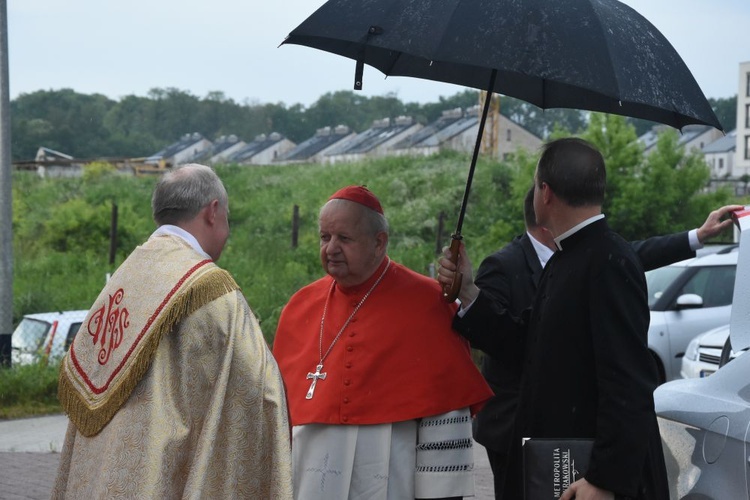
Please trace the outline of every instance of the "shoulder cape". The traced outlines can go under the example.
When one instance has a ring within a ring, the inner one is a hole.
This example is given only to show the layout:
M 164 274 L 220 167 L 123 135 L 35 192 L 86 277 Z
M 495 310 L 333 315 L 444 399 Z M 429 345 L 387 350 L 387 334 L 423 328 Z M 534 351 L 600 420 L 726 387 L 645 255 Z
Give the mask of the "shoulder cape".
M 239 288 L 229 273 L 219 268 L 209 259 L 204 259 L 180 239 L 172 236 L 162 236 L 151 239 L 132 253 L 111 278 L 92 306 L 61 365 L 58 394 L 62 407 L 78 430 L 85 436 L 94 436 L 106 425 L 125 402 L 147 371 L 162 336 L 169 333 L 179 321 L 213 300 Z

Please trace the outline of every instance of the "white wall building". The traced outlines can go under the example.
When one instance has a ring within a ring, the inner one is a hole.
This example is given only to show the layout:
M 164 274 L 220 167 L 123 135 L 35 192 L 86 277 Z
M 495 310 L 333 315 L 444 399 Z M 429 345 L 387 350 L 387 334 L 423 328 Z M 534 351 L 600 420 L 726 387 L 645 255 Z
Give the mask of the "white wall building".
M 727 135 L 709 144 L 701 150 L 709 167 L 712 179 L 726 179 L 736 177 L 734 170 L 734 162 L 736 150 L 736 129 L 727 133 Z
M 740 63 L 737 102 L 736 146 L 734 168 L 734 177 L 739 178 L 746 174 L 750 175 L 750 61 Z

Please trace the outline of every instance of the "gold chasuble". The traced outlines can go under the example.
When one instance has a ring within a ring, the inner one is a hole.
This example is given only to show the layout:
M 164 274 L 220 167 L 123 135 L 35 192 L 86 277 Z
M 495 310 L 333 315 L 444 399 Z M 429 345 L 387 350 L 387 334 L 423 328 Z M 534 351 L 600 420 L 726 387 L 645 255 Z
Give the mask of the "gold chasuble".
M 284 389 L 278 369 L 253 314 L 232 277 L 175 235 L 154 236 L 136 249 L 118 269 L 94 303 L 61 366 L 59 396 L 70 421 L 52 498 L 291 498 L 290 436 Z
M 344 288 L 326 276 L 298 291 L 282 311 L 273 348 L 285 381 L 293 425 L 316 424 L 353 425 L 391 423 L 432 416 L 467 407 L 475 413 L 493 394 L 472 360 L 468 343 L 451 328 L 457 305 L 445 303 L 438 283 L 399 264 L 385 260 L 369 280 L 359 286 Z M 351 315 L 361 301 L 361 308 Z M 372 293 L 362 302 L 369 289 Z

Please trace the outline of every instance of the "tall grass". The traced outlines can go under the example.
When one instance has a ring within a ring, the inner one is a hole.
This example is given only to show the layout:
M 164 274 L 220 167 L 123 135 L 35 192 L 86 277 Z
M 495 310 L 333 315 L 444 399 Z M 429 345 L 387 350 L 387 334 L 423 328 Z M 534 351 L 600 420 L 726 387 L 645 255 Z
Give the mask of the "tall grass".
M 48 365 L 42 362 L 29 365 L 15 366 L 11 368 L 0 368 L 0 418 L 15 418 L 54 413 L 59 413 L 61 408 L 57 399 L 57 392 L 59 365 L 55 364 Z
M 390 257 L 425 275 L 436 256 L 438 223 L 442 211 L 445 215 L 445 245 L 456 220 L 468 172 L 469 156 L 447 153 L 427 158 L 388 158 L 341 165 L 245 166 L 231 165 L 215 167 L 229 193 L 231 234 L 219 264 L 232 273 L 260 322 L 266 339 L 272 343 L 281 309 L 296 290 L 323 275 L 318 253 L 317 215 L 320 207 L 334 191 L 348 184 L 366 184 L 381 200 L 391 226 Z M 150 214 L 150 197 L 156 179 L 118 175 L 106 169 L 98 169 L 78 179 L 42 179 L 28 172 L 13 172 L 14 287 L 14 324 L 25 314 L 57 310 L 88 309 L 105 283 L 107 273 L 113 272 L 139 242 L 146 240 L 155 227 Z M 503 218 L 515 218 L 520 232 L 522 219 L 502 206 L 511 204 L 510 167 L 482 159 L 478 166 L 463 232 L 471 240 L 470 252 L 477 259 L 503 244 L 492 229 Z M 56 397 L 58 365 L 39 364 L 0 369 L 0 418 L 13 418 L 61 411 Z M 110 219 L 113 203 L 118 205 L 118 248 L 114 264 L 108 263 Z M 299 207 L 298 247 L 292 248 L 292 216 L 295 205 Z
M 257 317 L 268 341 L 272 341 L 280 311 L 294 291 L 323 275 L 318 255 L 317 215 L 320 207 L 335 190 L 348 184 L 365 184 L 380 198 L 391 225 L 390 257 L 425 275 L 435 260 L 439 214 L 445 213 L 445 245 L 455 224 L 466 181 L 469 159 L 466 155 L 447 153 L 427 158 L 390 158 L 335 165 L 244 166 L 232 165 L 215 167 L 229 193 L 231 234 L 219 264 L 233 274 Z M 28 173 L 14 173 L 14 317 L 17 322 L 24 313 L 88 308 L 104 284 L 107 272 L 112 272 L 140 241 L 144 241 L 155 227 L 150 217 L 150 198 L 155 179 L 123 176 L 105 172 L 76 179 L 40 179 Z M 464 225 L 464 235 L 470 238 L 470 251 L 477 259 L 502 245 L 492 228 L 509 213 L 501 207 L 509 203 L 511 167 L 480 159 Z M 111 204 L 118 204 L 118 250 L 115 265 L 108 264 Z M 300 208 L 298 248 L 291 248 L 292 215 L 295 204 Z M 517 233 L 523 227 L 520 218 L 514 215 Z

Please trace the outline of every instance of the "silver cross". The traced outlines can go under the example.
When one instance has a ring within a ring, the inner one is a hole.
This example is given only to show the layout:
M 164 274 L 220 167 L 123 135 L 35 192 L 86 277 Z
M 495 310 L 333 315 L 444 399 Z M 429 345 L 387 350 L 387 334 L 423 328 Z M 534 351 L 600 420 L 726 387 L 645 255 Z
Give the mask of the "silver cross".
M 325 380 L 327 373 L 321 373 L 322 367 L 323 369 L 323 364 L 317 364 L 315 373 L 309 372 L 306 377 L 308 379 L 312 379 L 311 385 L 306 395 L 306 399 L 312 399 L 316 385 L 318 379 Z

